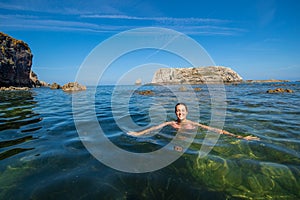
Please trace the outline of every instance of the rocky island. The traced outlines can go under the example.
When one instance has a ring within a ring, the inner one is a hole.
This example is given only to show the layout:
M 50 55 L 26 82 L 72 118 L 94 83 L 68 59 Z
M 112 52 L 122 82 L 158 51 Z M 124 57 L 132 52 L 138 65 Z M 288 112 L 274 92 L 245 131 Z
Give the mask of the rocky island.
M 153 84 L 194 84 L 217 83 L 239 83 L 243 81 L 242 77 L 238 73 L 227 67 L 219 66 L 211 66 L 207 67 L 203 67 L 183 68 L 162 68 L 157 70 L 154 75 L 152 81 Z

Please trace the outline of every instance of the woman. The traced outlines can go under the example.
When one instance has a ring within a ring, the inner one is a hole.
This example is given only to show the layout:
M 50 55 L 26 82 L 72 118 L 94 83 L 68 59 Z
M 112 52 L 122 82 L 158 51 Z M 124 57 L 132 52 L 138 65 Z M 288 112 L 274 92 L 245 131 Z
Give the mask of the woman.
M 161 124 L 147 129 L 139 132 L 128 132 L 128 135 L 137 136 L 143 135 L 149 132 L 159 129 L 163 128 L 165 126 L 169 125 L 176 129 L 194 129 L 198 127 L 221 134 L 229 135 L 230 136 L 247 140 L 259 140 L 259 138 L 254 136 L 247 136 L 243 137 L 243 136 L 236 135 L 227 131 L 215 128 L 191 121 L 187 119 L 188 111 L 186 104 L 182 103 L 178 103 L 175 107 L 175 113 L 177 117 L 176 121 L 165 122 Z

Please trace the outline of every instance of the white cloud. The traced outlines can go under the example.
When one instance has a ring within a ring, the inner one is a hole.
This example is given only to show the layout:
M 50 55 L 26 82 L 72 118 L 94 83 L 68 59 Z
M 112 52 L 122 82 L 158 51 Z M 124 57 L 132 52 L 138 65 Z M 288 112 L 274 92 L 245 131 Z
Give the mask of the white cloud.
M 83 20 L 77 21 L 73 18 L 67 20 L 62 18 L 54 19 L 50 16 L 45 16 L 41 17 L 32 15 L 0 15 L 0 26 L 4 29 L 17 29 L 15 30 L 24 29 L 44 30 L 57 31 L 70 31 L 93 32 L 118 32 L 140 27 L 151 26 L 161 27 L 173 29 L 186 34 L 199 35 L 234 35 L 239 34 L 245 31 L 245 30 L 239 28 L 216 25 L 210 25 L 208 24 L 225 23 L 224 20 L 209 19 L 193 18 L 166 18 L 168 17 L 158 18 L 140 17 L 113 15 L 107 15 L 87 16 L 83 17 L 85 19 L 90 17 L 99 19 L 95 22 L 91 22 L 91 20 Z M 108 22 L 107 19 L 140 20 L 147 21 L 151 20 L 158 23 L 147 25 L 147 22 L 137 25 L 130 23 Z M 206 25 L 198 25 L 201 23 Z
M 94 23 L 84 22 L 72 21 L 64 20 L 42 19 L 39 18 L 35 16 L 21 15 L 0 15 L 0 25 L 2 28 L 19 29 L 29 29 L 42 30 L 63 31 L 61 30 L 70 31 L 86 31 L 99 32 L 103 31 L 107 32 L 114 31 L 119 31 L 124 26 L 104 25 L 99 25 Z
M 82 0 L 67 0 L 69 1 L 53 0 L 49 1 L 33 0 L 22 1 L 18 0 L 7 0 L 4 2 L 0 2 L 0 8 L 3 9 L 19 12 L 17 11 L 26 11 L 44 13 L 60 14 L 77 15 L 84 14 L 107 13 L 115 13 L 120 14 L 119 8 L 128 3 L 122 1 L 118 1 L 114 2 L 111 0 L 88 0 L 90 1 Z
M 119 8 L 123 6 L 124 3 L 104 4 L 94 1 L 87 3 L 84 1 L 80 1 L 76 4 L 70 2 L 64 2 L 62 6 L 56 7 L 59 5 L 56 0 L 42 4 L 38 1 L 32 0 L 25 4 L 16 0 L 9 0 L 6 3 L 0 2 L 0 8 L 12 11 L 10 14 L 0 14 L 0 25 L 4 31 L 7 30 L 21 30 L 32 29 L 37 30 L 60 31 L 100 32 L 119 32 L 135 28 L 151 26 L 168 28 L 173 29 L 186 34 L 199 35 L 236 35 L 245 31 L 243 29 L 232 27 L 233 22 L 225 19 L 188 17 L 186 18 L 159 16 L 161 17 L 137 16 L 122 14 Z M 92 14 L 94 13 L 103 13 L 101 14 Z M 113 14 L 104 14 L 106 13 L 115 13 Z M 23 11 L 27 12 L 25 15 Z
M 101 15 L 96 14 L 92 15 L 81 15 L 82 18 L 87 18 L 114 19 L 136 20 L 151 21 L 167 22 L 178 23 L 183 23 L 187 24 L 196 23 L 227 23 L 231 21 L 227 20 L 220 19 L 206 18 L 192 18 L 194 17 L 186 18 L 166 17 L 142 17 L 123 15 Z

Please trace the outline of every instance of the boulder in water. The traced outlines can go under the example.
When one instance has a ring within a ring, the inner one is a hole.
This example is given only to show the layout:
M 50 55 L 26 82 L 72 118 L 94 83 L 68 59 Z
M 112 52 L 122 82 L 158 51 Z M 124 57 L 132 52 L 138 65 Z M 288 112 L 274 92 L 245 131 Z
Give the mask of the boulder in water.
M 86 90 L 86 86 L 81 85 L 77 82 L 70 82 L 62 86 L 63 91 L 70 92 L 75 91 L 79 91 Z
M 289 89 L 278 88 L 274 89 L 270 89 L 266 92 L 269 93 L 286 93 L 284 92 L 289 93 L 293 93 L 293 90 Z
M 58 84 L 54 82 L 54 83 L 51 84 L 50 88 L 53 89 L 61 89 L 61 86 Z

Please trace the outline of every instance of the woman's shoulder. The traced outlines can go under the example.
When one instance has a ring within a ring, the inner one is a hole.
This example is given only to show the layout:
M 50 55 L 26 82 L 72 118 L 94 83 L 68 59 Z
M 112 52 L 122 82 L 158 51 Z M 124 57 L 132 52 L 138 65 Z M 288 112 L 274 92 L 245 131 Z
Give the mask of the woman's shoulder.
M 166 125 L 176 124 L 178 122 L 174 121 L 168 121 L 163 123 Z

